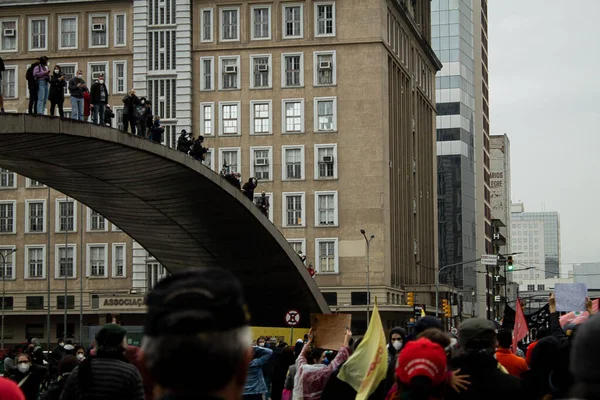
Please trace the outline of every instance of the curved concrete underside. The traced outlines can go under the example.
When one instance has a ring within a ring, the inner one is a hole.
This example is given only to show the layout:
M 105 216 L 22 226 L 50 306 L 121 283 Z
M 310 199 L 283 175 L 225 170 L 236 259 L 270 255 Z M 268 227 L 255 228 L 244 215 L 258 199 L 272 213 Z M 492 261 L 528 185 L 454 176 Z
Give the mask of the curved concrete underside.
M 109 219 L 143 246 L 170 271 L 192 266 L 220 266 L 232 272 L 242 281 L 255 326 L 282 326 L 287 309 L 294 308 L 304 313 L 303 322 L 308 322 L 308 312 L 328 313 L 329 309 L 315 282 L 280 232 L 242 193 L 201 163 L 173 149 L 109 128 L 71 120 L 21 114 L 0 115 L 0 166 L 39 181 L 89 206 Z

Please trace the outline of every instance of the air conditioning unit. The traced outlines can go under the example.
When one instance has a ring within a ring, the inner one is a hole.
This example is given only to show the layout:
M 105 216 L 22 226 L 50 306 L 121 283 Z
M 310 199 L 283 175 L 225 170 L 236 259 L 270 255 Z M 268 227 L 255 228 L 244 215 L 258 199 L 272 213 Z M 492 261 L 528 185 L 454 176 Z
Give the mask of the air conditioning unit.
M 4 29 L 3 35 L 6 37 L 13 37 L 17 34 L 16 33 L 15 29 Z
M 269 165 L 268 163 L 268 159 L 264 158 L 257 158 L 255 161 L 255 165 L 258 166 L 265 166 Z
M 331 70 L 332 68 L 332 63 L 329 61 L 322 61 L 320 62 L 319 63 L 319 70 Z
M 333 163 L 334 159 L 333 156 L 324 156 L 323 158 L 323 162 L 326 163 Z
M 227 74 L 233 74 L 237 73 L 237 66 L 235 65 L 226 65 L 224 69 L 224 72 Z
M 255 66 L 256 73 L 257 72 L 267 72 L 268 70 L 268 65 L 266 64 L 259 64 Z
M 106 28 L 105 24 L 93 24 L 92 27 L 92 31 L 97 32 L 103 32 L 107 29 Z

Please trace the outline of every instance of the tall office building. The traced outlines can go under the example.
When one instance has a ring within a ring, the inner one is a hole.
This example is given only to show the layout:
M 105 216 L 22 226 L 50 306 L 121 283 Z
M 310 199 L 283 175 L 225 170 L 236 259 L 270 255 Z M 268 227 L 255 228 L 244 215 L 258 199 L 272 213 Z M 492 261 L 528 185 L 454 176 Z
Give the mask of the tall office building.
M 430 2 L 405 0 L 324 1 L 273 1 L 135 0 L 101 0 L 90 2 L 71 0 L 28 1 L 2 0 L 2 23 L 9 20 L 16 31 L 2 41 L 9 70 L 5 84 L 10 90 L 5 107 L 11 111 L 25 111 L 27 102 L 24 71 L 33 58 L 47 53 L 54 63 L 83 69 L 88 82 L 104 72 L 110 91 L 109 102 L 117 114 L 112 126 L 122 127 L 122 97 L 130 87 L 150 100 L 166 131 L 163 143 L 174 148 L 180 129 L 203 135 L 209 151 L 203 163 L 217 172 L 224 168 L 242 173 L 242 179 L 259 178 L 258 195 L 263 189 L 270 200 L 269 218 L 281 230 L 295 250 L 304 252 L 317 271 L 316 279 L 332 309 L 353 313 L 356 331 L 366 330 L 367 263 L 370 271 L 371 304 L 376 296 L 387 328 L 408 320 L 414 310 L 405 304 L 405 292 L 422 290 L 426 293 L 416 301 L 432 305 L 431 289 L 437 265 L 437 236 L 434 78 L 441 65 L 431 47 Z M 361 229 L 376 236 L 370 243 L 369 259 Z
M 431 4 L 432 10 L 432 45 L 443 65 L 436 78 L 437 123 L 439 263 L 440 267 L 477 259 L 480 255 L 493 252 L 489 182 L 490 178 L 489 161 L 489 121 L 487 71 L 487 1 L 455 0 L 433 0 Z M 491 286 L 485 280 L 485 274 L 476 274 L 479 263 L 471 263 L 449 269 L 442 275 L 442 281 L 472 291 L 465 291 L 467 297 L 473 292 L 478 294 L 476 301 L 467 298 L 466 309 L 471 304 L 477 305 L 475 314 L 483 316 L 490 307 L 490 293 L 485 289 Z
M 513 252 L 523 253 L 515 256 L 520 267 L 532 267 L 518 276 L 515 280 L 530 278 L 552 278 L 559 277 L 560 256 L 561 252 L 560 231 L 560 220 L 558 212 L 526 212 L 523 203 L 514 203 L 511 208 L 511 243 Z

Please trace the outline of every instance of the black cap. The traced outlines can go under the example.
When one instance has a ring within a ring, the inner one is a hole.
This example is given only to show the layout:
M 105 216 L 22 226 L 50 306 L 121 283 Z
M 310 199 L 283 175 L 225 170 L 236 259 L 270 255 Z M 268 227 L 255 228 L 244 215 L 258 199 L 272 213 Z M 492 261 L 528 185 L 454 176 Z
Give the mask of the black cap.
M 431 316 L 426 316 L 419 319 L 415 325 L 415 336 L 429 328 L 435 328 L 443 331 L 443 327 L 439 319 L 435 317 Z
M 199 333 L 225 331 L 249 325 L 250 320 L 248 310 L 244 300 L 242 287 L 237 278 L 222 268 L 190 268 L 173 274 L 160 281 L 146 297 L 146 303 L 148 307 L 144 329 L 144 333 L 149 336 L 154 337 L 165 335 L 193 335 Z

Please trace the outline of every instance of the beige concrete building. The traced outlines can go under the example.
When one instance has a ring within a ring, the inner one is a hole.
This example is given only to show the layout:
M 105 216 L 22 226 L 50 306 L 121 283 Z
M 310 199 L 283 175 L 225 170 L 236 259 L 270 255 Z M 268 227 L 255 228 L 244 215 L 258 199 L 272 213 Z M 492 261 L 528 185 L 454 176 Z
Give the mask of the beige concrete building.
M 332 1 L 219 1 L 187 0 L 93 1 L 89 2 L 56 0 L 50 5 L 20 6 L 13 0 L 0 0 L 5 14 L 27 28 L 31 18 L 43 16 L 54 23 L 47 34 L 48 51 L 36 52 L 29 48 L 28 30 L 21 31 L 16 51 L 0 53 L 9 65 L 15 65 L 17 94 L 5 104 L 8 110 L 25 110 L 26 104 L 23 70 L 33 57 L 48 54 L 52 62 L 78 62 L 89 80 L 93 78 L 93 65 L 106 65 L 111 92 L 110 101 L 118 113 L 121 93 L 113 87 L 120 76 L 141 95 L 150 98 L 166 130 L 164 144 L 173 147 L 181 128 L 204 136 L 210 151 L 204 163 L 217 172 L 225 166 L 241 173 L 244 181 L 251 177 L 259 178 L 258 196 L 263 189 L 270 198 L 269 218 L 285 234 L 296 251 L 302 251 L 317 270 L 316 279 L 332 309 L 352 313 L 356 332 L 366 329 L 367 266 L 369 262 L 371 303 L 377 298 L 386 327 L 408 321 L 414 310 L 405 304 L 406 291 L 417 292 L 416 303 L 426 303 L 432 312 L 432 289 L 437 263 L 436 159 L 434 75 L 441 65 L 431 49 L 429 2 L 366 0 L 360 2 Z M 66 52 L 58 47 L 63 34 L 58 31 L 62 11 L 76 8 L 77 52 Z M 133 277 L 130 287 L 141 291 L 148 287 L 145 276 L 152 276 L 140 249 L 139 262 L 132 258 Z M 97 29 L 106 29 L 106 46 L 100 51 L 89 47 Z M 369 259 L 361 229 L 376 237 L 370 244 Z M 106 242 L 123 240 L 110 232 Z M 119 32 L 125 20 L 124 46 Z M 97 14 L 106 16 L 105 22 L 94 19 Z M 109 284 L 115 279 L 108 277 L 101 282 Z M 122 59 L 125 68 L 115 67 Z

